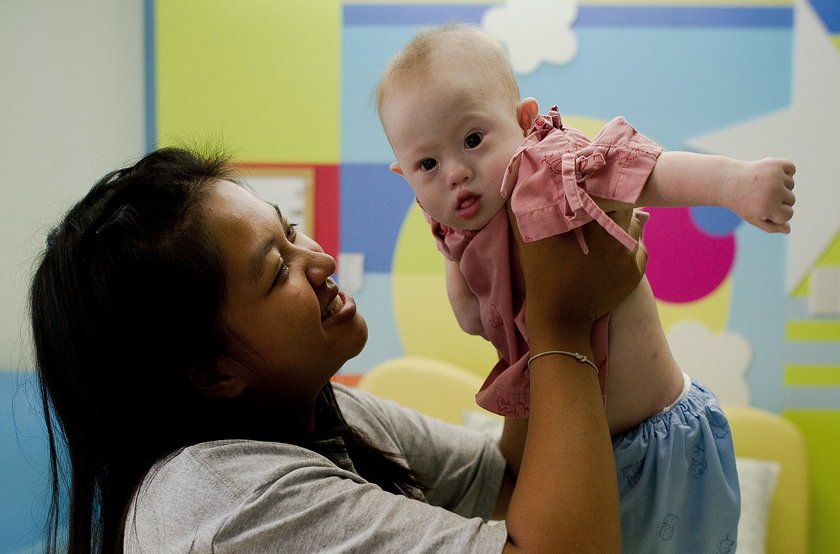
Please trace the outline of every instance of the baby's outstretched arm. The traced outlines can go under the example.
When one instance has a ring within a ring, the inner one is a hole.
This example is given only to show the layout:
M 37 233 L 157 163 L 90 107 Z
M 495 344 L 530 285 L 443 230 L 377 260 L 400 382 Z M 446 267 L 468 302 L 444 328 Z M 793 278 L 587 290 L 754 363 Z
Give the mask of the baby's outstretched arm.
M 795 198 L 793 191 L 795 167 L 792 162 L 778 158 L 766 158 L 755 161 L 743 161 L 723 156 L 683 152 L 662 152 L 637 202 L 638 206 L 721 206 L 733 211 L 746 221 L 767 232 L 789 233 Z

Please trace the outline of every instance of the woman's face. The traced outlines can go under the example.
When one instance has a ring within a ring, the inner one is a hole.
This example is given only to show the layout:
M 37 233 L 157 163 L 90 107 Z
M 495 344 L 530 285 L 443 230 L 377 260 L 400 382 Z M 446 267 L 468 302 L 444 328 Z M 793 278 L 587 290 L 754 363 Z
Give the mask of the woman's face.
M 316 242 L 301 233 L 297 233 L 274 206 L 262 201 L 240 186 L 227 181 L 219 181 L 212 186 L 204 208 L 207 223 L 219 246 L 226 271 L 227 295 L 222 307 L 222 316 L 230 335 L 230 358 L 242 366 L 247 387 L 257 400 L 278 400 L 309 403 L 343 364 L 362 350 L 367 338 L 367 328 L 351 296 L 339 290 L 331 276 L 336 268 L 334 259 L 325 253 Z

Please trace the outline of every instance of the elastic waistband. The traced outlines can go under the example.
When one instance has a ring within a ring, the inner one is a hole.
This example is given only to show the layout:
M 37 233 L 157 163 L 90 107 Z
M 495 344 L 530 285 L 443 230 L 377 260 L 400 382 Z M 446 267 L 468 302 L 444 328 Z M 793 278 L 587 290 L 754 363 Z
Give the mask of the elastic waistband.
M 657 414 L 657 416 L 666 413 L 672 409 L 686 398 L 689 392 L 692 382 L 690 377 L 684 372 L 682 373 L 683 379 L 683 387 L 681 392 L 676 399 Z

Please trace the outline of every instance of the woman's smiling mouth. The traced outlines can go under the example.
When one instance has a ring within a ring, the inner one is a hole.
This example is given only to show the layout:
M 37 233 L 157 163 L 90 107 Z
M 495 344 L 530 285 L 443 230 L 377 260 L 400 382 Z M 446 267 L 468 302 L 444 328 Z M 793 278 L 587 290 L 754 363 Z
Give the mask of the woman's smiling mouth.
M 340 310 L 344 303 L 344 301 L 338 292 L 328 304 L 324 310 L 321 315 L 321 320 L 323 321 L 327 319 L 333 315 Z

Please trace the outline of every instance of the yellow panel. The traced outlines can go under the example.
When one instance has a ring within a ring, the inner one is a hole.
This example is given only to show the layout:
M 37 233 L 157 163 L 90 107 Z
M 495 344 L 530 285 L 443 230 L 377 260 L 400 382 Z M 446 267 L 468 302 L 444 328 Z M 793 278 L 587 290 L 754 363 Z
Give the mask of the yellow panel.
M 840 386 L 840 365 L 789 365 L 784 367 L 784 384 L 796 386 Z
M 840 266 L 840 233 L 838 233 L 826 249 L 816 261 L 815 266 Z M 808 297 L 809 291 L 810 275 L 806 275 L 794 290 L 792 296 L 797 297 Z M 840 48 L 840 41 L 837 46 Z
M 791 296 L 801 298 L 809 296 L 810 286 L 810 275 L 806 275 L 792 291 Z
M 684 320 L 693 320 L 702 321 L 713 333 L 723 333 L 726 329 L 729 317 L 732 297 L 732 277 L 728 277 L 711 293 L 697 301 L 686 303 L 671 303 L 657 300 L 657 307 L 664 330 L 667 332 L 677 323 Z
M 812 499 L 810 512 L 811 518 L 810 552 L 819 553 L 840 552 L 840 536 L 837 525 L 840 520 L 840 473 L 837 468 L 838 456 L 837 430 L 840 426 L 840 411 L 809 411 L 787 410 L 783 414 L 795 423 L 804 433 L 810 462 Z
M 786 339 L 793 341 L 840 341 L 840 320 L 800 320 L 798 321 L 788 321 L 786 328 Z
M 497 361 L 497 353 L 490 343 L 483 338 L 466 334 L 457 323 L 447 298 L 444 277 L 442 273 L 438 275 L 409 275 L 399 272 L 395 269 L 393 276 L 393 288 L 395 317 L 406 354 L 410 356 L 429 356 L 464 368 L 485 378 Z
M 437 250 L 435 240 L 419 206 L 414 202 L 406 215 L 396 242 L 393 261 L 393 273 L 416 275 L 421 274 L 443 276 L 444 268 L 444 259 L 441 253 Z
M 410 356 L 429 356 L 467 369 L 484 378 L 497 361 L 496 349 L 484 338 L 467 335 L 457 323 L 447 297 L 444 272 L 444 258 L 437 249 L 421 210 L 415 202 L 408 211 L 396 243 L 392 269 L 393 291 L 393 301 L 395 317 L 406 354 Z
M 578 129 L 591 139 L 595 137 L 598 133 L 609 121 L 585 116 L 573 115 L 566 115 L 561 110 L 561 118 L 564 125 Z M 552 106 L 540 106 L 540 113 L 547 113 Z
M 237 160 L 263 162 L 339 163 L 340 49 L 341 7 L 339 0 L 319 0 L 317 10 L 308 3 L 271 0 L 157 0 L 156 5 L 156 40 L 158 141 L 160 145 L 213 140 L 229 145 Z

